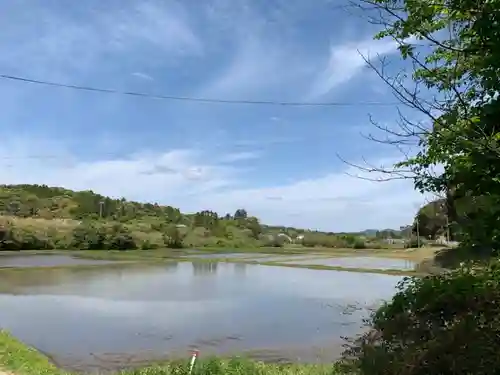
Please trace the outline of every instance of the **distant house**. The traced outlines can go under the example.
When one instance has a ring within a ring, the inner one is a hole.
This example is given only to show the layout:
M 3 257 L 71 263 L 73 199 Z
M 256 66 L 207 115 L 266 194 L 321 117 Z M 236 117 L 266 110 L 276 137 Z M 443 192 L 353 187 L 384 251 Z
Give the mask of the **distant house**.
M 297 236 L 296 237 L 294 241 L 295 243 L 299 243 L 299 242 L 303 241 L 303 240 L 305 236 L 302 234 Z

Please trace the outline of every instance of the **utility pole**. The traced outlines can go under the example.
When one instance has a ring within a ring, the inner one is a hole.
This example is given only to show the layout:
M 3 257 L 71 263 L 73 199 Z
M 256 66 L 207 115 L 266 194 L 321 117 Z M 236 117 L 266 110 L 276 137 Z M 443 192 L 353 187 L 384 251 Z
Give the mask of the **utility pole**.
M 100 201 L 99 204 L 99 215 L 101 219 L 103 215 L 103 211 L 104 201 Z
M 450 241 L 450 234 L 449 221 L 448 214 L 446 214 L 446 235 L 447 245 Z
M 417 215 L 416 221 L 416 225 L 417 239 L 417 247 L 420 248 L 420 244 L 419 227 L 419 220 Z

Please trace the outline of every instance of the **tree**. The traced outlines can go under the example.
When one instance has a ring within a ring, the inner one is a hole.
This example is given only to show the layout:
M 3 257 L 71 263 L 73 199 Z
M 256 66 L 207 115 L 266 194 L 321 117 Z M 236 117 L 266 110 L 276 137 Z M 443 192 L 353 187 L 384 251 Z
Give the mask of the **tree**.
M 183 243 L 184 237 L 180 232 L 178 228 L 174 225 L 169 225 L 163 234 L 163 240 L 166 247 L 171 248 L 181 248 L 185 245 Z
M 253 239 L 259 239 L 260 235 L 262 232 L 262 228 L 260 224 L 258 219 L 255 217 L 251 217 L 248 219 L 247 228 L 251 231 Z
M 246 219 L 248 216 L 247 211 L 244 209 L 238 209 L 235 211 L 234 218 L 236 220 Z
M 500 249 L 500 136 L 499 132 L 500 104 L 500 0 L 363 0 L 378 17 L 371 20 L 384 27 L 377 37 L 391 37 L 398 43 L 401 56 L 412 63 L 414 90 L 408 87 L 408 75 L 401 74 L 391 79 L 382 68 L 377 70 L 381 78 L 390 85 L 399 101 L 427 116 L 427 124 L 412 121 L 402 114 L 399 130 L 378 127 L 385 132 L 386 138 L 379 141 L 400 147 L 414 143 L 420 148 L 416 155 L 409 155 L 392 170 L 369 168 L 396 178 L 413 178 L 417 189 L 445 196 L 446 213 L 465 243 L 477 252 L 478 248 L 487 248 L 490 254 Z M 499 301 L 500 265 L 495 262 L 486 265 L 470 265 L 435 276 L 406 279 L 393 299 L 376 312 L 371 321 L 371 329 L 347 350 L 344 361 L 354 373 L 394 375 L 399 374 L 497 374 L 500 367 L 498 353 L 500 349 L 498 311 Z M 443 171 L 436 174 L 434 166 L 441 166 Z M 415 42 L 426 44 L 424 48 L 415 46 Z
M 415 218 L 415 222 L 413 226 L 413 233 L 417 233 L 416 223 L 418 220 L 418 231 L 420 235 L 426 238 L 432 238 L 434 239 L 439 235 L 445 234 L 448 228 L 448 224 L 446 208 L 446 199 L 438 199 L 427 204 L 420 208 Z
M 388 128 L 373 122 L 376 127 L 384 132 L 384 137 L 368 136 L 372 140 L 393 145 L 407 153 L 407 146 L 418 146 L 419 152 L 415 155 L 406 155 L 402 161 L 389 170 L 369 166 L 366 170 L 383 172 L 391 178 L 413 178 L 417 189 L 445 196 L 448 216 L 451 225 L 461 232 L 463 242 L 473 247 L 484 246 L 494 249 L 500 246 L 500 136 L 498 120 L 500 116 L 500 25 L 499 18 L 500 0 L 476 1 L 470 0 L 439 0 L 430 2 L 426 0 L 362 0 L 362 7 L 368 12 L 371 22 L 383 27 L 377 38 L 391 38 L 398 44 L 401 57 L 411 64 L 413 88 L 408 86 L 409 76 L 405 71 L 391 77 L 387 72 L 385 60 L 381 59 L 382 67 L 378 68 L 373 62 L 367 61 L 392 89 L 395 95 L 406 107 L 419 112 L 426 117 L 425 121 L 414 121 L 401 109 L 398 129 Z M 436 166 L 442 166 L 443 173 L 436 173 Z

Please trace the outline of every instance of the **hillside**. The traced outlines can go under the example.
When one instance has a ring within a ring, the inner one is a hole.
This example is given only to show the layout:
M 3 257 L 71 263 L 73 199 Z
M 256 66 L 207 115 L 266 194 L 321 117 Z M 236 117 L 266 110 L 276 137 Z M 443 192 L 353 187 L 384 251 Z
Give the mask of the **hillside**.
M 58 187 L 50 187 L 43 185 L 0 185 L 0 249 L 38 249 L 42 248 L 73 249 L 146 249 L 162 247 L 222 247 L 233 248 L 269 246 L 282 246 L 288 242 L 309 247 L 317 246 L 330 247 L 365 247 L 367 240 L 363 237 L 350 234 L 338 234 L 308 231 L 289 227 L 268 226 L 261 224 L 258 218 L 249 216 L 245 209 L 238 209 L 234 213 L 221 216 L 214 212 L 206 210 L 192 214 L 182 214 L 178 208 L 151 203 L 142 203 L 120 199 L 114 199 L 89 191 L 74 191 Z

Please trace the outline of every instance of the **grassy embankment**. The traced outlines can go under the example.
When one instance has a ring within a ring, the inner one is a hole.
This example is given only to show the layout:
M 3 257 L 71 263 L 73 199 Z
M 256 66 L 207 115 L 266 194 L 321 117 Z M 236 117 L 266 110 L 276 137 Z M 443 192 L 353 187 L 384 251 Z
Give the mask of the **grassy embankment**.
M 193 371 L 193 375 L 294 375 L 332 375 L 337 373 L 335 364 L 314 365 L 310 364 L 268 364 L 240 358 L 226 359 L 211 358 L 198 361 Z M 46 357 L 35 349 L 27 346 L 5 331 L 0 330 L 0 374 L 25 375 L 69 375 L 69 373 L 58 368 Z M 138 369 L 126 370 L 119 372 L 124 375 L 154 375 L 158 374 L 165 375 L 171 374 L 180 375 L 189 374 L 188 360 L 169 362 L 159 365 Z

